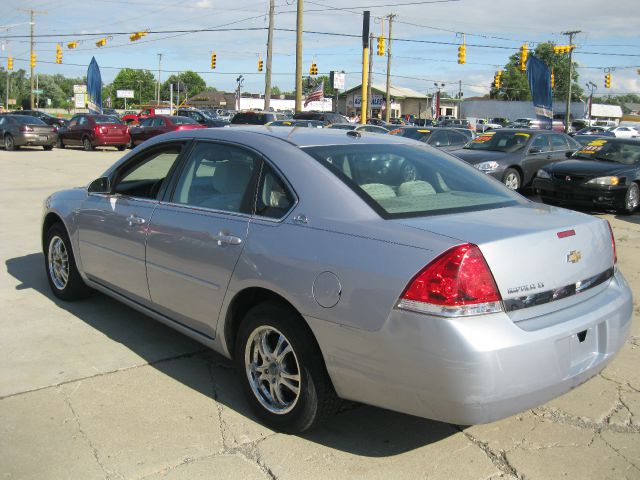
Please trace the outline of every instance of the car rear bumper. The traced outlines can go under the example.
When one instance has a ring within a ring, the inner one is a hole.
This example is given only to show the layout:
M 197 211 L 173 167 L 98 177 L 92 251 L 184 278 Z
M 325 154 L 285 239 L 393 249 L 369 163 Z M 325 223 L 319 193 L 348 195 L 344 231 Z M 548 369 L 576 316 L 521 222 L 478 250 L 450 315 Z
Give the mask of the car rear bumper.
M 581 185 L 560 184 L 544 179 L 536 178 L 533 183 L 533 187 L 537 194 L 544 200 L 551 202 L 563 203 L 587 207 L 606 207 L 617 208 L 624 205 L 627 186 L 601 187 L 594 186 L 592 187 Z
M 57 142 L 58 134 L 51 132 L 46 133 L 26 133 L 14 136 L 14 142 L 16 146 L 52 146 Z
M 93 138 L 93 142 L 94 146 L 112 146 L 127 145 L 130 140 L 130 136 L 127 134 L 125 135 L 96 136 Z
M 309 323 L 319 343 L 336 390 L 340 397 L 427 418 L 463 425 L 491 422 L 539 405 L 570 390 L 600 372 L 626 341 L 631 323 L 632 299 L 630 289 L 618 271 L 605 289 L 594 296 L 561 312 L 561 316 L 570 319 L 548 327 L 529 332 L 516 325 L 505 313 L 456 319 L 447 319 L 412 313 L 395 309 L 379 332 L 366 332 L 311 318 Z M 586 332 L 583 342 L 578 339 Z

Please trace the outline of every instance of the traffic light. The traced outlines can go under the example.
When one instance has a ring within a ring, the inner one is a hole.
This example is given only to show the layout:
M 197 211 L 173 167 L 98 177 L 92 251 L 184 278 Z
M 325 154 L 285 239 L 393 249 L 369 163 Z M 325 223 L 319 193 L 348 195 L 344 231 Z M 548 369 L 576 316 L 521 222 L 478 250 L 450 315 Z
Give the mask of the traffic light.
M 528 43 L 527 45 L 526 43 L 521 46 L 520 51 L 520 68 L 522 72 L 526 71 L 526 64 L 528 56 Z
M 214 51 L 213 53 L 212 51 L 211 56 L 211 69 L 215 69 L 216 67 L 216 59 L 217 57 Z
M 550 79 L 550 84 L 552 89 L 555 88 L 555 77 L 553 69 L 551 72 Z
M 377 55 L 380 56 L 384 56 L 385 48 L 385 38 L 384 36 L 380 36 L 377 40 Z
M 458 47 L 458 64 L 465 64 L 466 62 L 466 44 L 463 44 Z
M 262 58 L 259 58 L 258 61 L 258 71 L 261 72 L 263 71 L 263 62 Z
M 67 48 L 69 49 L 73 49 L 77 48 L 78 44 L 78 42 L 74 41 L 67 43 Z
M 7 61 L 7 70 L 9 71 L 13 70 L 13 58 L 10 56 L 8 56 Z
M 554 53 L 557 54 L 561 54 L 570 53 L 575 47 L 575 45 L 557 45 L 559 46 L 554 46 Z
M 504 71 L 500 70 L 498 71 L 497 71 L 494 77 L 494 87 L 497 89 L 499 89 L 501 85 L 501 77 Z
M 611 73 L 606 73 L 605 76 L 605 83 L 604 81 L 605 88 L 611 88 Z
M 57 64 L 61 64 L 62 62 L 62 48 L 60 44 L 57 44 L 56 47 L 56 62 Z
M 35 53 L 31 53 L 30 58 L 30 65 L 31 67 L 35 67 L 36 65 L 36 55 Z
M 316 75 L 318 74 L 318 70 L 317 66 L 315 62 L 313 62 L 310 68 L 310 75 Z
M 145 31 L 141 31 L 139 32 L 135 32 L 131 34 L 130 33 L 129 39 L 130 37 L 130 41 L 136 41 L 140 39 L 148 34 L 149 33 Z
M 95 44 L 98 48 L 105 46 L 107 42 L 107 38 L 100 38 Z

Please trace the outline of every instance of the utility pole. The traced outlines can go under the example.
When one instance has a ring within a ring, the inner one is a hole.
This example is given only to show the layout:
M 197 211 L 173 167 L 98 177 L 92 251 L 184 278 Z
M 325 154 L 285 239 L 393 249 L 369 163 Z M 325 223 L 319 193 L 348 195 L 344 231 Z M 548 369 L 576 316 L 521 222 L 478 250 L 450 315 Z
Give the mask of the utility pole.
M 296 66 L 295 73 L 296 77 L 295 82 L 295 112 L 298 113 L 302 111 L 302 42 L 303 20 L 303 0 L 297 0 L 296 36 Z
M 31 58 L 33 58 L 34 53 L 34 35 L 35 21 L 34 14 L 44 14 L 48 13 L 45 11 L 30 9 L 17 9 L 30 13 L 30 91 L 30 107 L 33 111 L 34 107 L 34 66 L 32 61 L 31 63 Z
M 362 71 L 361 94 L 361 108 L 360 123 L 365 125 L 367 121 L 368 99 L 368 89 L 369 51 L 369 41 L 370 19 L 370 11 L 364 11 L 363 19 L 362 42 L 363 49 L 362 56 Z
M 373 53 L 373 34 L 370 33 L 369 40 L 369 67 L 368 72 L 367 93 L 368 99 L 367 114 L 368 118 L 372 118 L 373 114 L 372 95 L 372 83 Z
M 385 101 L 387 107 L 385 111 L 385 122 L 389 123 L 391 111 L 390 92 L 390 79 L 391 59 L 392 51 L 391 47 L 392 41 L 392 24 L 396 14 L 390 14 L 387 16 L 389 25 L 388 28 L 388 33 L 389 31 L 387 46 L 387 62 L 386 85 Z
M 274 0 L 270 0 L 269 13 L 268 38 L 267 43 L 267 52 L 265 82 L 264 110 L 268 110 L 270 106 L 271 86 L 272 60 L 272 49 L 274 21 Z
M 591 114 L 592 110 L 593 96 L 594 91 L 597 87 L 597 85 L 590 81 L 585 85 L 590 89 L 590 93 L 588 107 L 587 117 L 589 121 L 589 126 L 591 126 L 592 115 Z
M 158 53 L 158 70 L 157 91 L 157 105 L 159 108 L 160 104 L 160 96 L 161 86 L 160 82 L 161 70 L 161 65 L 162 53 Z
M 463 97 L 461 86 L 461 80 L 459 80 L 459 84 L 458 99 L 459 99 L 458 106 L 458 119 L 460 119 L 462 118 L 461 109 L 462 95 Z
M 570 107 L 571 101 L 572 79 L 572 67 L 573 41 L 573 37 L 577 34 L 581 33 L 581 31 L 570 31 L 561 33 L 564 35 L 569 35 L 569 69 L 568 92 L 566 101 L 565 120 L 565 132 L 569 133 L 570 119 Z

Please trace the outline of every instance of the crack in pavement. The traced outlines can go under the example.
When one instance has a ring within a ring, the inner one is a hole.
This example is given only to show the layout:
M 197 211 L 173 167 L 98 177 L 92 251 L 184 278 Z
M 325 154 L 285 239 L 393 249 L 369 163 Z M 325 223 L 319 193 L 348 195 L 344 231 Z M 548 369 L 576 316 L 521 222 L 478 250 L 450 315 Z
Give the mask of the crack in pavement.
M 633 461 L 628 458 L 612 445 L 599 433 L 599 437 L 606 445 L 627 462 L 634 468 L 640 472 L 640 467 L 633 462 Z
M 511 478 L 515 478 L 519 480 L 524 480 L 525 476 L 519 473 L 513 465 L 509 461 L 506 456 L 506 452 L 502 450 L 496 452 L 490 447 L 488 443 L 480 440 L 471 434 L 465 431 L 462 427 L 455 425 L 450 425 L 464 435 L 466 438 L 481 450 L 482 450 L 494 466 L 499 469 L 502 473 L 507 475 Z
M 556 423 L 573 426 L 579 428 L 593 430 L 599 433 L 603 431 L 610 431 L 616 433 L 640 433 L 640 426 L 634 425 L 628 425 L 612 424 L 608 423 L 613 415 L 625 407 L 620 401 L 605 418 L 600 422 L 596 422 L 590 419 L 575 416 L 558 409 L 551 409 L 544 407 L 539 407 L 531 411 L 533 415 L 540 419 Z
M 201 349 L 196 351 L 181 354 L 156 360 L 152 362 L 148 362 L 105 372 L 100 372 L 96 374 L 64 381 L 54 384 L 47 385 L 19 392 L 12 393 L 4 396 L 0 396 L 0 400 L 6 399 L 39 391 L 71 384 L 116 373 L 124 372 L 147 366 L 154 366 L 162 363 L 186 358 L 190 358 L 202 353 L 209 351 L 208 349 Z

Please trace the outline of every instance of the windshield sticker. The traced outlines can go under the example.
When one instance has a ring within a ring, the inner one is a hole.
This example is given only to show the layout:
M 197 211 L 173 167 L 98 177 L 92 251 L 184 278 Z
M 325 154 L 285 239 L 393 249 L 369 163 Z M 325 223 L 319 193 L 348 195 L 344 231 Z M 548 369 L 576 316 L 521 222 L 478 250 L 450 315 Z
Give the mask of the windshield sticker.
M 593 154 L 601 150 L 607 142 L 606 140 L 594 140 L 580 150 L 579 151 L 578 153 L 589 154 Z
M 430 133 L 431 131 L 432 130 L 420 129 L 418 130 L 416 130 L 420 133 Z
M 480 136 L 479 136 L 472 141 L 475 143 L 483 143 L 491 140 L 493 135 L 493 133 L 487 133 Z
M 529 137 L 530 135 L 531 134 L 518 132 L 514 134 L 517 136 L 520 136 Z

